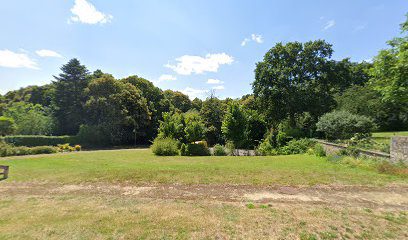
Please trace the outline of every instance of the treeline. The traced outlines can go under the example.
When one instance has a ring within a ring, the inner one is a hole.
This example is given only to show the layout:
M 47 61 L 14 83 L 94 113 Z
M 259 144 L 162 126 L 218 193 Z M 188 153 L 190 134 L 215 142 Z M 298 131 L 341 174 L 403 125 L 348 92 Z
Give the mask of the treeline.
M 275 144 L 295 138 L 310 137 L 325 137 L 327 133 L 317 127 L 320 118 L 327 113 L 337 112 L 325 118 L 325 129 L 335 132 L 327 121 L 348 113 L 353 114 L 353 121 L 363 121 L 366 126 L 373 126 L 378 130 L 389 131 L 404 130 L 408 129 L 408 25 L 406 21 L 401 26 L 403 36 L 388 41 L 389 48 L 379 52 L 372 62 L 353 62 L 348 59 L 337 61 L 332 59 L 333 49 L 331 45 L 323 40 L 301 42 L 278 43 L 266 53 L 262 61 L 256 64 L 255 79 L 252 84 L 253 94 L 246 95 L 238 99 L 219 99 L 213 93 L 204 100 L 196 98 L 191 101 L 188 96 L 178 91 L 162 90 L 146 79 L 134 75 L 123 79 L 116 79 L 111 75 L 98 70 L 91 72 L 75 58 L 71 60 L 61 68 L 61 72 L 50 85 L 39 86 L 31 86 L 7 93 L 0 97 L 0 135 L 77 135 L 81 141 L 94 146 L 148 144 L 160 134 L 186 142 L 205 139 L 209 145 L 223 144 L 230 140 L 237 146 L 244 148 L 253 148 L 266 139 Z

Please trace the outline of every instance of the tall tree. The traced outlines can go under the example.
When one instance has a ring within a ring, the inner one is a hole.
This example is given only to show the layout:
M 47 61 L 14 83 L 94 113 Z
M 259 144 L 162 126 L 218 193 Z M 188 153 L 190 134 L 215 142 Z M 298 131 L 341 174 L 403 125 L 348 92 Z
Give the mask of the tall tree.
M 60 134 L 66 134 L 73 135 L 77 133 L 81 124 L 84 123 L 84 105 L 86 101 L 86 95 L 84 94 L 84 90 L 88 85 L 90 79 L 88 69 L 75 58 L 70 60 L 67 64 L 63 65 L 61 69 L 62 73 L 53 77 L 56 79 L 55 83 L 55 95 L 54 99 L 55 111 L 55 116 Z
M 188 96 L 178 91 L 166 90 L 165 89 L 164 94 L 168 100 L 169 99 L 171 103 L 174 108 L 179 110 L 183 112 L 186 112 L 192 108 L 192 104 L 191 101 Z
M 329 59 L 333 51 L 331 45 L 322 40 L 316 41 L 310 41 L 303 44 L 299 42 L 291 42 L 286 44 L 278 43 L 266 53 L 262 62 L 257 63 L 255 71 L 255 79 L 253 86 L 255 97 L 259 101 L 262 111 L 264 111 L 269 122 L 276 125 L 285 118 L 289 118 L 291 126 L 296 126 L 296 115 L 305 112 L 309 112 L 316 118 L 333 107 L 334 101 L 330 94 L 330 90 L 334 79 L 328 78 L 330 67 Z
M 237 148 L 244 147 L 246 139 L 246 130 L 247 122 L 245 114 L 241 107 L 237 103 L 233 103 L 228 106 L 228 110 L 222 123 L 222 131 L 227 141 L 232 141 Z
M 149 124 L 150 118 L 150 113 L 148 108 L 146 99 L 142 95 L 140 91 L 133 85 L 116 80 L 111 75 L 105 74 L 100 78 L 92 80 L 85 92 L 86 92 L 90 99 L 86 102 L 86 109 L 89 116 L 88 124 L 99 127 L 105 135 L 107 134 L 111 144 L 130 144 L 134 143 L 145 142 L 146 134 L 143 130 Z M 141 141 L 137 139 L 142 137 Z
M 222 122 L 225 114 L 225 108 L 223 102 L 219 99 L 212 95 L 203 101 L 202 107 L 200 113 L 202 117 L 207 130 L 206 131 L 206 138 L 209 145 L 213 145 L 217 143 L 223 143 L 224 141 L 221 131 Z

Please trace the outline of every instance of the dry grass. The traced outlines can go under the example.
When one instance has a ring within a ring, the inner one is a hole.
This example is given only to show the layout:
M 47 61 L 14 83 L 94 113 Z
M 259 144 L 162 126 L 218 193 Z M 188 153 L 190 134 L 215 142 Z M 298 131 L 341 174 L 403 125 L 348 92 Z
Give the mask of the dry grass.
M 335 206 L 292 204 L 279 203 L 269 206 L 255 203 L 253 209 L 248 208 L 245 203 L 236 203 L 196 201 L 153 200 L 111 196 L 106 195 L 95 197 L 72 195 L 61 195 L 57 196 L 28 196 L 16 198 L 2 198 L 0 202 L 0 209 L 2 213 L 2 219 L 0 223 L 0 239 L 7 239 L 318 239 L 336 239 L 340 238 L 349 239 L 382 239 L 389 238 L 402 239 L 408 237 L 406 230 L 407 224 L 407 216 L 405 212 L 364 209 L 353 209 Z

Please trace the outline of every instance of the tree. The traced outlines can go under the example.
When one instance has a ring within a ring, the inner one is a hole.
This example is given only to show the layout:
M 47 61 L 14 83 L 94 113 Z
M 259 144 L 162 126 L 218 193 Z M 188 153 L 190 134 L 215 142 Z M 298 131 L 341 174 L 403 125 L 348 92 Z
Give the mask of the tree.
M 222 123 L 225 113 L 225 107 L 222 101 L 217 98 L 213 95 L 212 95 L 203 102 L 202 107 L 200 113 L 203 119 L 206 129 L 206 138 L 209 145 L 213 145 L 219 143 L 223 143 L 224 141 L 223 136 L 221 130 Z
M 372 118 L 381 131 L 393 131 L 404 130 L 408 125 L 408 119 L 404 118 L 404 114 L 394 103 L 383 101 L 381 94 L 373 89 L 369 86 L 362 86 L 354 85 L 347 89 L 343 94 L 336 96 L 337 108 L 339 110 L 343 110 L 355 114 L 366 116 Z
M 233 103 L 228 106 L 228 110 L 222 123 L 222 131 L 227 141 L 232 141 L 237 148 L 243 147 L 245 143 L 246 137 L 245 131 L 247 123 L 244 111 L 242 109 L 237 103 Z
M 289 118 L 291 126 L 296 126 L 295 118 L 298 113 L 309 112 L 316 118 L 325 112 L 329 111 L 334 105 L 334 101 L 330 93 L 331 88 L 335 79 L 327 78 L 331 67 L 329 61 L 333 51 L 331 45 L 322 40 L 317 40 L 304 43 L 292 42 L 286 44 L 278 43 L 266 53 L 262 62 L 257 63 L 255 71 L 255 80 L 252 85 L 255 97 L 260 102 L 260 107 L 265 113 L 268 120 L 271 124 L 276 125 L 285 118 Z
M 373 66 L 370 72 L 371 77 L 370 86 L 381 95 L 381 100 L 394 106 L 394 108 L 399 108 L 400 115 L 404 115 L 404 118 L 408 120 L 408 65 L 408 13 L 407 15 L 407 19 L 401 26 L 401 31 L 404 36 L 396 38 L 388 42 L 390 48 L 385 50 L 380 51 L 378 55 L 374 59 Z
M 267 126 L 263 116 L 256 111 L 254 110 L 247 110 L 245 113 L 247 126 L 246 124 L 246 129 L 245 133 L 247 141 L 247 147 L 252 148 L 259 145 L 267 131 Z
M 163 113 L 170 111 L 170 100 L 166 99 L 161 89 L 153 85 L 153 83 L 143 78 L 136 76 L 130 76 L 121 80 L 122 82 L 131 84 L 140 90 L 141 94 L 147 101 L 149 110 L 151 113 L 151 119 L 150 124 L 145 127 L 142 131 L 146 132 L 146 138 L 147 142 L 153 139 L 157 136 L 159 125 L 159 121 L 163 120 Z
M 198 111 L 200 111 L 202 107 L 203 101 L 200 99 L 196 97 L 196 98 L 193 99 L 192 104 L 192 109 L 194 109 Z
M 200 115 L 198 111 L 194 110 L 184 113 L 185 117 L 185 126 L 184 130 L 186 138 L 186 141 L 190 143 L 203 140 L 205 137 L 205 130 L 206 132 L 205 126 Z
M 133 85 L 116 80 L 111 75 L 105 74 L 100 78 L 92 80 L 85 92 L 90 97 L 86 104 L 86 108 L 89 118 L 87 124 L 101 127 L 103 132 L 109 135 L 111 144 L 126 144 L 137 143 L 139 137 L 146 138 L 145 132 L 141 131 L 150 121 L 150 113 L 148 108 L 146 99 L 141 96 L 141 92 Z
M 79 60 L 73 58 L 67 64 L 63 65 L 61 69 L 62 73 L 53 77 L 56 79 L 55 83 L 55 91 L 54 104 L 56 109 L 54 114 L 56 119 L 59 131 L 59 134 L 66 134 L 73 135 L 77 133 L 80 125 L 84 123 L 84 115 L 85 117 L 84 105 L 86 101 L 86 96 L 84 93 L 85 88 L 87 87 L 90 79 L 88 70 L 85 66 L 80 64 Z
M 14 133 L 15 128 L 14 121 L 12 118 L 4 117 L 5 116 L 0 116 L 0 136 L 10 135 L 10 134 Z
M 4 112 L 4 116 L 8 117 L 13 119 L 15 123 L 15 133 L 23 135 L 49 135 L 53 133 L 54 129 L 54 121 L 49 110 L 38 104 L 27 103 L 23 102 L 14 102 L 6 108 Z
M 163 113 L 163 119 L 164 120 L 160 121 L 160 126 L 158 132 L 159 132 L 158 137 L 163 138 L 170 138 L 175 139 L 181 142 L 182 143 L 186 143 L 184 128 L 185 128 L 185 119 L 183 114 L 178 112 L 166 112 L 168 113 Z
M 186 112 L 192 108 L 192 104 L 188 96 L 178 91 L 166 90 L 164 92 L 165 97 L 170 100 L 171 105 L 176 109 L 177 109 L 183 112 Z

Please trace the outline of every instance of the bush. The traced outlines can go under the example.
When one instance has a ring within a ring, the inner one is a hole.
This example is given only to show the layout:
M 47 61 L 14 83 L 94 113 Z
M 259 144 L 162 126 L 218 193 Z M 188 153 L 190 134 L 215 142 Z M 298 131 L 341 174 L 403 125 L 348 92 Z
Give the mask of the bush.
M 154 154 L 160 156 L 173 156 L 178 155 L 179 151 L 178 150 L 178 144 L 179 144 L 177 140 L 170 138 L 156 138 L 153 142 L 151 149 Z
M 34 147 L 30 149 L 30 153 L 33 154 L 49 154 L 56 153 L 58 152 L 58 148 L 50 146 L 36 146 L 38 147 Z
M 257 154 L 260 155 L 266 156 L 269 155 L 277 155 L 277 152 L 269 142 L 267 139 L 260 144 L 256 150 Z
M 234 154 L 234 152 L 236 148 L 233 142 L 231 141 L 227 141 L 226 145 L 225 146 L 227 154 L 228 155 L 233 156 Z
M 58 152 L 58 148 L 50 146 L 40 146 L 29 148 L 30 147 L 21 146 L 15 147 L 12 145 L 10 145 L 0 141 L 0 157 L 13 156 L 31 155 L 38 154 L 47 154 L 56 153 Z
M 220 145 L 221 144 L 216 144 L 213 148 L 213 155 L 216 156 L 226 156 L 227 154 L 227 153 L 224 146 Z
M 352 137 L 356 133 L 366 134 L 371 132 L 374 128 L 374 124 L 373 120 L 365 116 L 356 115 L 345 111 L 333 111 L 325 114 L 321 117 L 316 125 L 317 131 L 323 133 L 326 139 L 334 140 L 337 139 L 348 139 Z
M 315 143 L 316 142 L 310 139 L 304 138 L 302 139 L 289 141 L 287 145 L 278 149 L 278 152 L 283 155 L 295 154 L 299 154 L 306 153 L 309 148 L 314 146 Z
M 0 136 L 2 136 L 6 135 L 11 134 L 15 131 L 15 127 L 14 120 L 12 118 L 8 118 L 3 116 L 0 116 Z
M 206 144 L 204 144 L 200 142 L 200 143 L 182 144 L 182 146 L 180 152 L 182 156 L 206 156 L 210 155 L 210 151 L 209 150 L 206 146 Z
M 314 154 L 319 157 L 324 157 L 326 156 L 326 152 L 322 145 L 318 144 L 316 144 L 313 149 Z
M 75 145 L 76 141 L 76 137 L 72 136 L 54 136 L 32 135 L 16 135 L 14 136 L 6 136 L 1 138 L 5 143 L 14 145 L 15 146 L 25 146 L 29 147 L 40 146 L 56 146 L 60 144 L 70 143 Z
M 75 145 L 74 147 L 75 151 L 81 151 L 82 149 L 81 145 Z

